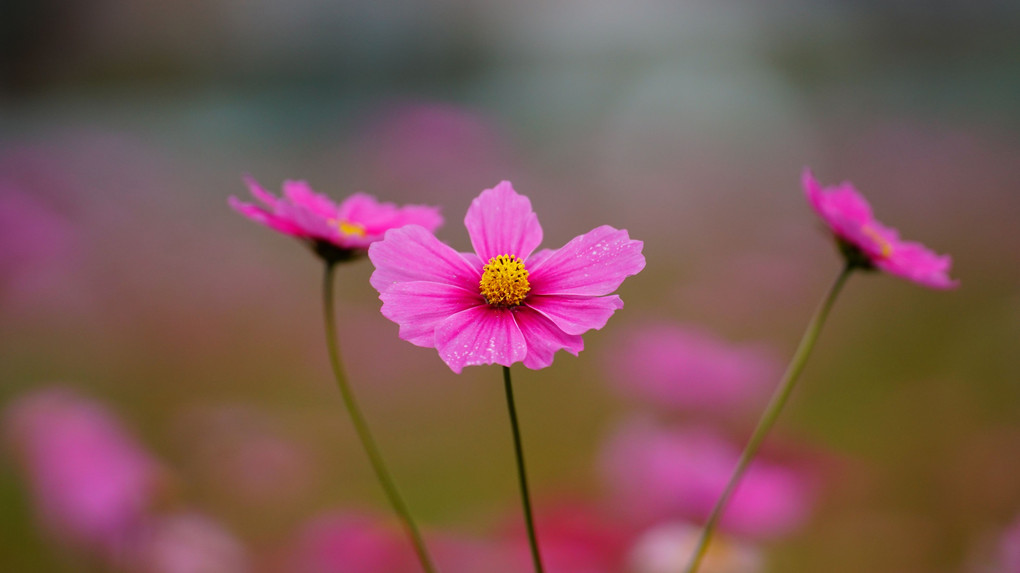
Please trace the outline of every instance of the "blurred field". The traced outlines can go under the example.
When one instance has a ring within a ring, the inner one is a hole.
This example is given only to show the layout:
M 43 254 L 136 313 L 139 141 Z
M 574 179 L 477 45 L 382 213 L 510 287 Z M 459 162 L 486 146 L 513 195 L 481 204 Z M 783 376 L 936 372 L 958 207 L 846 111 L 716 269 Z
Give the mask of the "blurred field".
M 767 343 L 786 359 L 841 262 L 800 194 L 799 173 L 808 164 L 827 183 L 850 179 L 870 198 L 880 219 L 953 258 L 959 291 L 938 293 L 880 275 L 854 277 L 837 306 L 774 439 L 816 454 L 824 474 L 819 503 L 806 528 L 763 545 L 771 572 L 984 572 L 1002 530 L 1020 515 L 1020 230 L 1020 9 L 1010 3 L 788 2 L 764 6 L 682 3 L 280 2 L 264 0 L 252 6 L 218 0 L 157 4 L 15 0 L 4 25 L 0 94 L 0 409 L 22 393 L 59 383 L 106 403 L 169 470 L 174 484 L 165 504 L 200 508 L 230 528 L 258 555 L 271 554 L 313 515 L 334 508 L 386 509 L 330 378 L 322 334 L 318 262 L 293 241 L 252 224 L 227 208 L 228 195 L 245 196 L 242 173 L 275 190 L 283 179 L 304 179 L 337 199 L 360 189 L 389 201 L 440 204 L 448 222 L 437 235 L 464 251 L 470 245 L 461 221 L 471 198 L 505 178 L 531 198 L 545 230 L 544 247 L 555 247 L 600 224 L 611 224 L 644 241 L 648 267 L 619 290 L 626 304 L 603 331 L 589 333 L 579 359 L 562 354 L 546 371 L 513 370 L 536 504 L 608 495 L 597 465 L 602 446 L 620 424 L 643 410 L 613 391 L 608 375 L 616 331 L 656 319 L 697 324 L 732 340 Z M 518 518 L 512 454 L 498 369 L 474 367 L 457 377 L 430 351 L 400 341 L 368 282 L 372 264 L 363 259 L 339 270 L 339 324 L 348 371 L 392 469 L 416 514 L 427 526 L 484 535 Z M 6 449 L 0 460 L 0 570 L 82 571 L 38 531 L 24 476 Z M 253 438 L 279 444 L 282 458 L 238 455 Z M 722 422 L 722 431 L 741 444 L 757 415 Z M 268 483 L 242 484 L 256 473 Z

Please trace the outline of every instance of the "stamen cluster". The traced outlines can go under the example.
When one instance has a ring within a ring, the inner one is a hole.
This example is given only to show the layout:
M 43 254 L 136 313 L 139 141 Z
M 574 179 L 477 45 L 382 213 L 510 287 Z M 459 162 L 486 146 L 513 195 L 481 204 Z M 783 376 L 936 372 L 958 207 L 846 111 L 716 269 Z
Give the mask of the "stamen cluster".
M 524 300 L 531 289 L 528 279 L 529 274 L 522 261 L 514 255 L 505 254 L 491 258 L 483 268 L 483 274 L 479 283 L 479 291 L 490 305 L 501 307 L 511 307 L 520 305 Z

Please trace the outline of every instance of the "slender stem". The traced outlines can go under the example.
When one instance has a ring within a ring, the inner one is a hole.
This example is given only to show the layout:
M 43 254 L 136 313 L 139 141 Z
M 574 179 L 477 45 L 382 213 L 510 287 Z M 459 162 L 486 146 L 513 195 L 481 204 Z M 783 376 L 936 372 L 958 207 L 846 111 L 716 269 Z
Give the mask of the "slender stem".
M 686 573 L 695 573 L 704 557 L 713 533 L 730 499 L 748 466 L 756 454 L 765 437 L 775 423 L 811 353 L 822 327 L 837 297 L 848 278 L 857 267 L 852 264 L 847 264 L 830 288 L 827 295 L 816 311 L 779 385 L 774 392 L 747 445 L 741 455 L 736 467 L 720 497 L 716 503 L 705 525 L 693 555 L 686 569 Z
M 509 414 L 514 441 L 519 482 L 528 537 L 535 573 L 543 573 L 544 571 L 535 530 L 526 475 L 524 455 L 514 400 L 509 367 L 503 366 L 503 377 Z
M 333 288 L 335 264 L 327 262 L 325 272 L 323 287 L 323 295 L 326 336 L 332 370 L 342 397 L 357 433 L 379 481 L 394 510 L 402 521 L 423 569 L 427 573 L 436 573 L 420 534 L 405 503 L 399 493 L 386 467 L 347 381 L 343 370 L 336 333 Z

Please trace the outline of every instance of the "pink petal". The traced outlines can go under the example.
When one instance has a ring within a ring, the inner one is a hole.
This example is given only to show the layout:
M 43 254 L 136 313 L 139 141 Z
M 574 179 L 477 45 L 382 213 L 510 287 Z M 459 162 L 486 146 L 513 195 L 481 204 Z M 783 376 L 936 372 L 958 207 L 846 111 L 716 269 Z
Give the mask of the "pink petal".
M 404 282 L 393 285 L 385 292 L 380 295 L 383 305 L 381 312 L 385 317 L 398 324 L 400 338 L 421 347 L 436 347 L 436 327 L 443 321 L 457 313 L 486 303 L 480 294 L 451 285 L 431 282 Z
M 872 210 L 866 199 L 848 182 L 844 182 L 835 187 L 823 188 L 814 177 L 810 169 L 805 168 L 802 174 L 802 184 L 809 202 L 820 216 L 830 224 L 837 220 L 852 222 L 857 226 L 873 222 L 874 218 Z
M 435 340 L 440 356 L 454 372 L 460 373 L 464 366 L 490 364 L 497 364 L 508 366 L 524 359 L 527 353 L 527 347 L 524 336 L 513 317 L 513 311 L 482 305 L 458 313 L 448 318 L 437 327 L 435 333 Z
M 477 271 L 479 276 L 483 275 L 484 269 L 484 262 L 479 258 L 477 254 L 473 253 L 465 253 L 463 252 L 459 254 L 473 266 Z
M 540 265 L 539 264 L 557 251 L 553 249 L 542 249 L 535 252 L 527 258 L 527 263 L 529 267 L 536 267 Z
M 358 224 L 362 226 L 368 236 L 381 235 L 388 229 L 400 227 L 410 224 L 417 224 L 431 231 L 441 226 L 443 220 L 438 208 L 420 205 L 408 205 L 400 207 L 393 203 L 379 203 L 373 196 L 363 193 L 355 193 L 340 204 L 336 218 L 341 221 Z
M 885 272 L 905 278 L 931 288 L 942 289 L 951 289 L 959 286 L 959 281 L 951 279 L 948 275 L 952 262 L 950 255 L 938 255 L 923 245 L 915 242 L 900 242 L 893 245 L 892 254 L 888 259 L 875 260 L 875 266 Z
M 616 295 L 601 297 L 572 297 L 532 295 L 527 298 L 526 305 L 538 311 L 553 322 L 566 333 L 579 335 L 591 329 L 601 329 L 616 310 L 623 308 L 623 301 Z
M 884 271 L 932 288 L 948 289 L 957 287 L 959 283 L 948 276 L 952 260 L 947 256 L 940 256 L 918 243 L 902 241 L 895 229 L 886 226 L 876 220 L 868 203 L 849 182 L 845 182 L 836 187 L 822 188 L 808 169 L 804 169 L 802 181 L 807 199 L 836 236 L 862 251 L 874 266 Z
M 286 220 L 280 218 L 255 205 L 243 202 L 232 196 L 227 199 L 230 206 L 243 215 L 252 220 L 267 226 L 282 233 L 302 237 L 306 236 L 304 232 L 301 228 Z
M 394 285 L 401 282 L 422 281 L 439 283 L 476 291 L 482 274 L 452 248 L 439 241 L 431 232 L 418 225 L 410 225 L 388 231 L 383 240 L 373 243 L 369 249 L 369 257 L 376 268 L 369 281 L 381 294 Z
M 566 333 L 544 315 L 526 307 L 520 307 L 514 315 L 527 344 L 527 353 L 523 362 L 528 369 L 540 369 L 549 366 L 553 361 L 555 352 L 562 349 L 576 356 L 584 348 L 583 341 L 580 335 Z
M 243 179 L 248 186 L 251 194 L 263 203 L 272 209 L 275 210 L 280 200 L 276 197 L 262 188 L 252 176 L 245 175 Z
M 316 192 L 311 188 L 307 182 L 303 181 L 287 180 L 283 182 L 283 191 L 284 195 L 293 205 L 301 207 L 321 218 L 328 219 L 337 217 L 338 208 L 335 203 L 327 196 Z
M 537 217 L 533 210 L 529 199 L 515 192 L 509 181 L 503 181 L 493 188 L 485 190 L 473 200 L 465 218 L 465 225 L 469 233 L 473 247 L 484 263 L 494 257 L 506 254 L 514 255 L 524 261 L 542 241 L 542 230 Z
M 357 192 L 342 201 L 338 207 L 336 217 L 341 220 L 351 222 L 356 222 L 363 225 L 367 222 L 381 216 L 386 217 L 390 216 L 395 209 L 395 205 L 388 203 L 381 204 L 372 196 L 362 192 Z
M 631 240 L 626 230 L 618 230 L 608 226 L 601 226 L 568 242 L 564 247 L 552 253 L 534 265 L 527 263 L 533 295 L 574 295 L 597 296 L 609 294 L 619 287 L 625 278 L 641 271 L 645 265 L 645 258 L 641 253 L 643 245 L 641 241 Z
M 663 322 L 644 324 L 616 334 L 610 345 L 614 351 L 607 355 L 610 377 L 616 384 L 622 395 L 637 398 L 648 404 L 667 410 L 675 409 L 692 414 L 745 414 L 749 408 L 760 407 L 760 401 L 782 373 L 782 362 L 769 348 L 749 343 L 736 344 L 698 327 Z

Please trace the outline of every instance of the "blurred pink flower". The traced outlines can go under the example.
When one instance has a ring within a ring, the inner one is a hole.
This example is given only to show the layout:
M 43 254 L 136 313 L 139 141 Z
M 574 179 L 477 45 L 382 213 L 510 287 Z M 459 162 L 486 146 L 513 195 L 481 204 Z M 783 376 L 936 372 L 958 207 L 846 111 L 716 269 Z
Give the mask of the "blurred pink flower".
M 951 264 L 951 257 L 947 255 L 938 255 L 920 243 L 901 240 L 896 230 L 885 226 L 876 220 L 868 203 L 848 181 L 836 186 L 823 189 L 809 170 L 805 169 L 802 176 L 803 187 L 808 200 L 813 208 L 834 233 L 845 255 L 850 262 L 865 268 L 875 268 L 931 288 L 948 289 L 957 287 L 959 282 L 948 277 Z
M 317 518 L 304 527 L 293 547 L 285 570 L 289 573 L 401 573 L 421 570 L 413 551 L 400 532 L 367 515 L 348 513 L 333 513 Z
M 334 512 L 316 518 L 302 529 L 279 570 L 288 573 L 421 573 L 421 565 L 401 531 L 372 515 L 349 512 Z M 488 542 L 448 533 L 427 535 L 428 545 L 438 571 L 445 573 L 517 573 L 517 569 L 504 569 L 506 557 L 501 547 Z
M 764 346 L 755 344 L 733 344 L 696 327 L 664 323 L 650 323 L 620 334 L 614 351 L 608 357 L 611 374 L 616 386 L 624 393 L 662 407 L 697 412 L 726 413 L 757 404 L 757 400 L 781 374 L 782 363 Z
M 306 446 L 278 431 L 276 421 L 267 413 L 251 407 L 236 404 L 232 405 L 200 406 L 184 410 L 176 421 L 176 434 L 187 457 L 196 467 L 196 473 L 215 486 L 216 496 L 248 506 L 255 506 L 262 515 L 271 508 L 280 508 L 294 503 L 313 490 L 319 477 L 315 457 Z
M 507 168 L 507 147 L 489 118 L 468 109 L 445 103 L 419 101 L 385 105 L 374 119 L 365 125 L 361 136 L 353 144 L 358 155 L 357 165 L 369 167 L 374 177 L 390 188 L 426 188 L 429 197 L 436 193 L 447 193 L 478 181 L 485 181 L 495 172 L 505 172 Z
M 687 522 L 667 522 L 655 526 L 641 535 L 637 540 L 629 555 L 627 571 L 634 573 L 673 573 L 684 570 L 688 563 L 697 543 L 701 528 Z M 722 537 L 715 540 L 709 547 L 700 571 L 704 573 L 756 573 L 764 570 L 764 559 L 760 551 L 750 545 Z
M 642 424 L 633 424 L 626 427 L 610 441 L 604 454 L 603 468 L 618 503 L 637 520 L 647 522 L 670 518 L 705 520 L 726 484 L 738 460 L 739 449 L 707 430 L 680 430 L 664 429 Z M 778 537 L 789 533 L 804 523 L 809 516 L 815 497 L 815 484 L 811 477 L 792 468 L 757 460 L 751 464 L 721 521 L 721 529 L 732 533 L 755 537 Z
M 62 541 L 111 556 L 119 551 L 138 527 L 165 481 L 157 462 L 135 442 L 103 406 L 65 389 L 49 389 L 35 392 L 19 399 L 8 407 L 4 417 L 6 434 L 20 455 L 33 492 L 42 525 Z
M 28 300 L 41 299 L 52 305 L 53 300 L 69 282 L 68 275 L 78 253 L 74 229 L 69 221 L 38 199 L 0 182 L 0 303 L 10 303 L 14 307 Z
M 1020 573 L 1020 519 L 1016 519 L 1001 537 L 999 544 L 999 562 L 995 573 Z
M 506 366 L 522 361 L 527 368 L 538 369 L 551 365 L 555 352 L 563 348 L 576 356 L 583 348 L 582 333 L 603 327 L 613 313 L 624 305 L 619 296 L 609 295 L 628 277 L 643 269 L 642 242 L 629 239 L 628 233 L 605 225 L 571 240 L 562 249 L 533 252 L 542 240 L 542 228 L 528 198 L 518 194 L 506 180 L 475 198 L 464 219 L 475 253 L 458 253 L 422 227 L 413 225 L 395 230 L 369 249 L 369 256 L 376 267 L 370 282 L 380 293 L 383 315 L 400 325 L 400 337 L 418 346 L 433 348 L 454 372 L 460 373 L 465 366 L 497 363 Z
M 475 539 L 446 532 L 428 536 L 428 542 L 429 548 L 434 557 L 437 570 L 443 573 L 478 573 L 482 571 L 489 573 L 518 573 L 519 569 L 506 568 L 506 558 L 503 548 L 487 540 Z M 416 563 L 407 573 L 420 573 L 422 567 Z
M 135 573 L 248 573 L 255 570 L 245 547 L 234 535 L 209 518 L 197 513 L 178 513 L 154 518 L 147 522 L 134 544 L 128 551 L 126 569 Z
M 631 542 L 632 532 L 618 520 L 612 520 L 603 516 L 593 508 L 579 503 L 568 503 L 560 502 L 559 506 L 544 511 L 535 518 L 543 562 L 546 570 L 561 573 L 613 573 L 621 570 L 628 544 Z M 516 527 L 509 532 L 509 572 L 528 571 L 532 562 L 525 529 Z
M 381 239 L 387 230 L 410 224 L 420 225 L 431 231 L 439 227 L 443 221 L 438 208 L 420 205 L 398 206 L 392 203 L 380 203 L 372 196 L 362 193 L 355 193 L 338 205 L 325 195 L 317 193 L 304 181 L 284 181 L 283 186 L 283 197 L 279 198 L 266 191 L 252 178 L 248 177 L 246 181 L 251 192 L 264 206 L 245 203 L 232 196 L 228 201 L 232 207 L 245 216 L 280 232 L 307 241 L 316 253 L 328 260 L 334 262 L 348 259 L 364 253 L 370 244 Z

